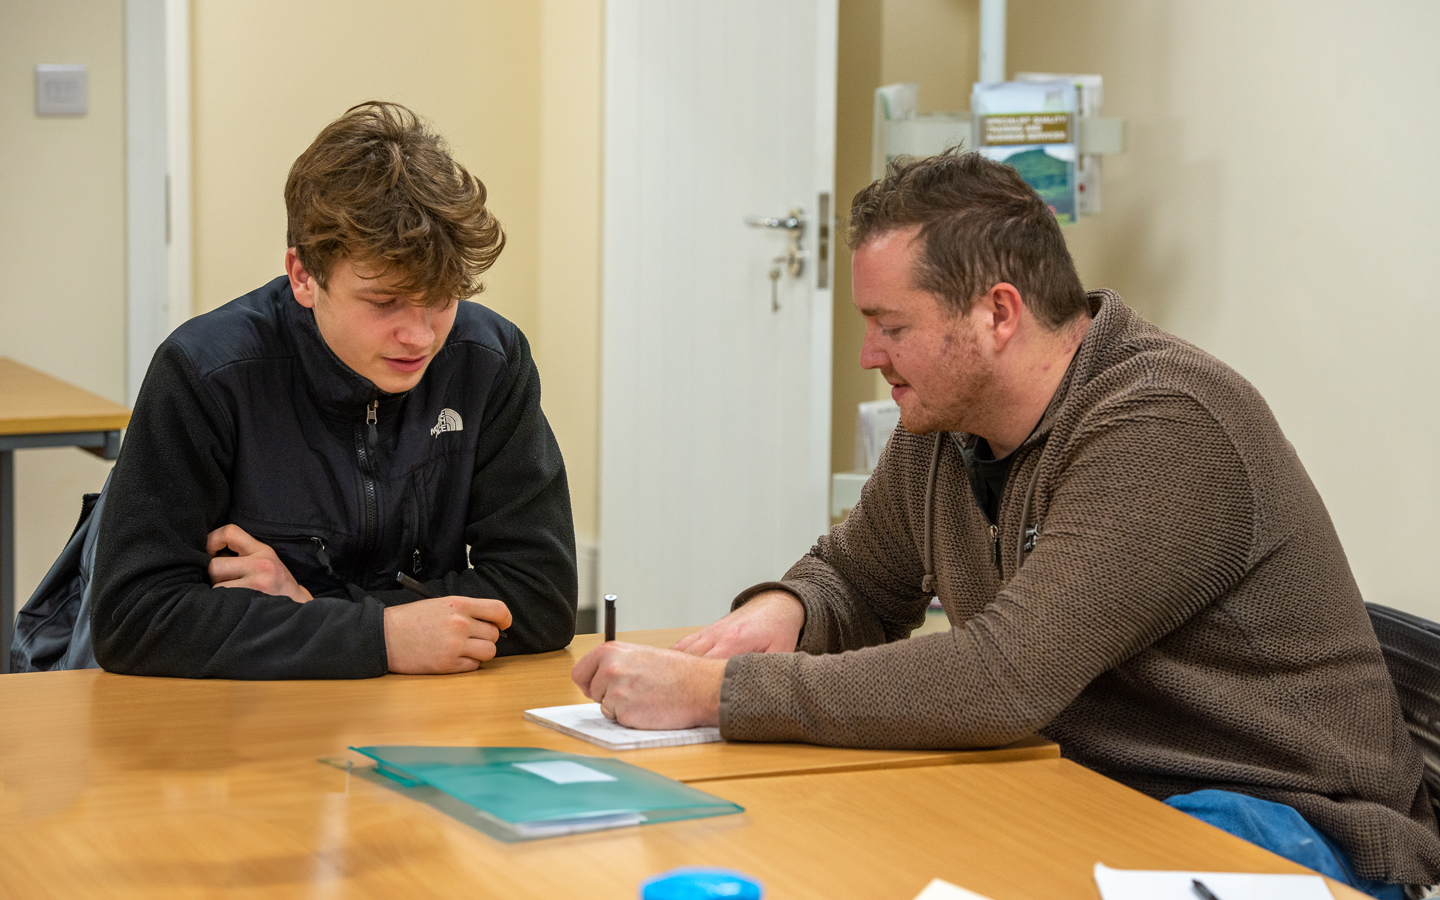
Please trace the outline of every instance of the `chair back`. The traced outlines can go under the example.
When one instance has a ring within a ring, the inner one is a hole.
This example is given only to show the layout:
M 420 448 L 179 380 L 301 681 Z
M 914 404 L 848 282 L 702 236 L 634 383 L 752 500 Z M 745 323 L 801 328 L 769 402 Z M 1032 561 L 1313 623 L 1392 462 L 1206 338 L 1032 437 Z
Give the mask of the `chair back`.
M 1424 776 L 1433 804 L 1440 816 L 1440 625 L 1415 615 L 1368 602 L 1367 609 L 1384 655 L 1385 662 L 1395 686 L 1406 723 L 1423 757 L 1425 769 Z

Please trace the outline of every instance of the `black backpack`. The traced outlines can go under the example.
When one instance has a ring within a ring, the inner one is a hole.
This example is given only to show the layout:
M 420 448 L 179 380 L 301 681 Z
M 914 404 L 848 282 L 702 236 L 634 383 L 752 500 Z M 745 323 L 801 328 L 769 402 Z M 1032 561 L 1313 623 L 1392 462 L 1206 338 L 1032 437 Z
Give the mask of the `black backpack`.
M 10 671 L 15 673 L 97 668 L 92 645 L 90 615 L 92 605 L 90 589 L 101 513 L 105 502 L 105 492 L 103 488 L 101 494 L 84 494 L 80 518 L 66 546 L 20 612 L 16 622 L 10 657 Z
M 1424 779 L 1429 789 L 1432 801 L 1440 813 L 1440 625 L 1411 614 L 1367 602 L 1366 607 L 1383 652 L 1385 662 L 1395 686 L 1406 723 L 1424 760 Z

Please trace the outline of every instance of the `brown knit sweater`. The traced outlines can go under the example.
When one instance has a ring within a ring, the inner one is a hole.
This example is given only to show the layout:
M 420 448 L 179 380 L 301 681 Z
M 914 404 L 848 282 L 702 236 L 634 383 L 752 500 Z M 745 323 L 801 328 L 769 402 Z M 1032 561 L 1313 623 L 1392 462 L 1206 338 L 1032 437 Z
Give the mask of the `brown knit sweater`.
M 1145 322 L 1110 291 L 1091 292 L 1096 317 L 1040 425 L 1016 452 L 994 537 L 969 485 L 960 449 L 968 434 L 914 436 L 898 428 L 853 512 L 777 583 L 760 584 L 737 597 L 737 606 L 762 589 L 781 587 L 800 597 L 807 614 L 798 654 L 744 654 L 728 662 L 720 702 L 721 730 L 728 739 L 803 742 L 871 748 L 963 748 L 1003 744 L 1037 732 L 1057 742 L 1066 756 L 1157 798 L 1208 788 L 1231 790 L 1290 805 L 1351 852 L 1358 872 L 1370 879 L 1417 884 L 1440 882 L 1440 843 L 1421 767 L 1342 547 L 1320 497 L 1262 398 L 1241 376 L 1205 353 Z M 951 631 L 906 639 L 924 618 L 926 492 L 937 439 L 941 452 L 933 499 L 933 571 Z M 1021 567 L 1022 515 L 1039 530 Z

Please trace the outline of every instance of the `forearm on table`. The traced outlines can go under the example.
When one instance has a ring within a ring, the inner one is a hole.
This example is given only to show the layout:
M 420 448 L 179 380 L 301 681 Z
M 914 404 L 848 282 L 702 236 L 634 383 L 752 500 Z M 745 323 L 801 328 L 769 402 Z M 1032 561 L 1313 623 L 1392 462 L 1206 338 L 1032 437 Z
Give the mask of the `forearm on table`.
M 524 565 L 509 566 L 482 560 L 482 567 L 448 574 L 424 583 L 435 596 L 459 596 L 500 600 L 509 609 L 512 619 L 504 638 L 497 643 L 497 655 L 511 655 L 552 651 L 567 646 L 574 636 L 576 609 L 573 568 L 566 563 L 567 557 L 561 554 Z M 373 597 L 387 607 L 413 602 L 421 597 L 407 590 L 364 591 L 352 585 L 351 595 Z
M 998 702 L 975 703 L 965 686 L 986 678 L 975 659 L 964 660 L 950 631 L 850 652 L 820 656 L 801 654 L 751 654 L 730 659 L 719 699 L 722 735 L 733 740 L 800 742 L 837 746 L 884 749 L 950 749 L 1003 745 L 1033 732 L 1037 727 L 1032 716 L 999 691 Z
M 922 622 L 927 601 L 916 589 L 877 600 L 884 590 L 864 573 L 853 568 L 844 572 L 825 557 L 833 545 L 832 536 L 826 536 L 813 550 L 794 565 L 781 581 L 757 584 L 742 592 L 732 603 L 732 609 L 738 609 L 751 599 L 771 591 L 781 591 L 795 598 L 804 609 L 805 620 L 797 647 L 800 651 L 815 654 L 857 649 L 903 638 Z
M 358 678 L 379 676 L 387 672 L 381 605 L 373 601 L 358 603 L 343 598 L 323 597 L 304 604 L 243 588 L 222 588 L 157 580 L 137 582 L 96 607 L 93 635 L 96 660 L 107 670 L 123 674 L 175 677 L 212 677 L 242 679 Z

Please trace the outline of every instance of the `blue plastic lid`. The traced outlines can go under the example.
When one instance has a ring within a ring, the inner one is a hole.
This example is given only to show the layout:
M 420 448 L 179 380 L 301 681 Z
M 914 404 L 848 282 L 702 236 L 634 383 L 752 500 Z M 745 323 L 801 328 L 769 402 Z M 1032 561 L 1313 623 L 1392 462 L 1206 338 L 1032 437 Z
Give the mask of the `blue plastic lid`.
M 681 867 L 660 874 L 642 883 L 640 890 L 641 900 L 711 900 L 715 898 L 733 898 L 737 900 L 760 900 L 764 890 L 759 882 L 739 872 L 727 869 L 698 867 Z

